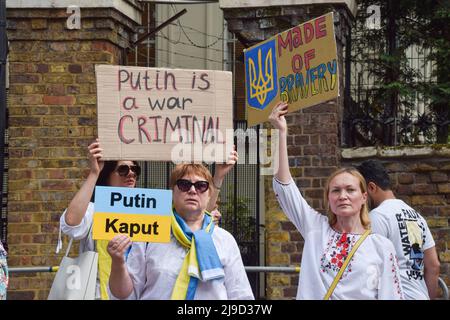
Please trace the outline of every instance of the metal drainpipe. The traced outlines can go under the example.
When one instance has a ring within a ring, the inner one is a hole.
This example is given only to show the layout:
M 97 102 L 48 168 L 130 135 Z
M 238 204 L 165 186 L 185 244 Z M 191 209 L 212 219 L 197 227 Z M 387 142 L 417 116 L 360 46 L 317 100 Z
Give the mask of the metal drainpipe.
M 6 23 L 6 1 L 0 1 L 0 200 L 0 223 L 1 221 L 1 213 L 3 202 L 4 167 L 5 161 L 4 157 L 5 155 L 5 141 L 6 119 L 6 88 L 7 46 Z M 6 239 L 6 233 L 1 235 Z M 1 224 L 0 227 L 4 227 Z

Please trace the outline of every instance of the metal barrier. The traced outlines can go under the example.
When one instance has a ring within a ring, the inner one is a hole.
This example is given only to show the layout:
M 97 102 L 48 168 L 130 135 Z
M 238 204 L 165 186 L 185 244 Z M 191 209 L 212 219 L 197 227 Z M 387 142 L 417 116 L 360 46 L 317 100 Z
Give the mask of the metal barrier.
M 47 266 L 45 267 L 16 267 L 8 268 L 8 272 L 11 274 L 12 273 L 25 273 L 44 272 L 57 272 L 59 268 L 59 266 Z
M 443 294 L 443 298 L 446 300 L 449 300 L 449 290 L 444 280 L 440 277 L 438 279 L 439 286 L 442 290 Z
M 248 272 L 273 272 L 296 273 L 300 273 L 300 267 L 287 267 L 265 266 L 245 266 L 245 270 Z M 24 273 L 45 272 L 57 272 L 60 266 L 47 266 L 45 267 L 23 267 L 9 268 L 9 273 Z M 443 294 L 443 299 L 449 300 L 449 290 L 446 284 L 443 279 L 439 277 L 438 282 Z
M 278 267 L 258 266 L 245 266 L 245 270 L 248 272 L 278 272 L 295 273 L 299 273 L 300 271 L 300 267 Z
M 253 266 L 246 266 L 245 269 L 248 272 L 278 272 L 295 273 L 299 273 L 300 271 L 300 267 L 275 267 Z M 445 300 L 449 300 L 449 290 L 444 280 L 440 277 L 438 279 L 439 288 L 440 287 L 442 291 L 442 298 Z

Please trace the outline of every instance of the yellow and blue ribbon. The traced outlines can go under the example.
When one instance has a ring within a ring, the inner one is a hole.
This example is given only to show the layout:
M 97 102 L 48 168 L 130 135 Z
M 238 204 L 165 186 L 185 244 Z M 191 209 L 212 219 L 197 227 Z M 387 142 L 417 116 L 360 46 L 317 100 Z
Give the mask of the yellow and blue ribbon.
M 172 217 L 172 232 L 179 243 L 188 250 L 173 289 L 171 299 L 174 300 L 193 300 L 195 295 L 199 280 L 203 281 L 207 281 L 224 277 L 224 271 L 211 236 L 214 230 L 214 222 L 208 211 L 204 216 L 203 226 L 200 230 L 193 232 L 181 217 L 174 211 Z

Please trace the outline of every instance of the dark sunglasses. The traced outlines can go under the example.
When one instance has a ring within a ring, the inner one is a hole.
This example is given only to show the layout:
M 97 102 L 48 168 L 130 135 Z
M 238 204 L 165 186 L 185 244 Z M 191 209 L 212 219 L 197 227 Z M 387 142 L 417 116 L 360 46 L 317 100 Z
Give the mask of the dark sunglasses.
M 176 184 L 180 191 L 184 192 L 188 192 L 191 188 L 193 185 L 197 192 L 203 193 L 208 190 L 210 184 L 206 181 L 197 181 L 194 183 L 188 180 L 184 179 L 180 179 L 176 181 Z
M 141 167 L 137 165 L 130 165 L 132 166 L 124 165 L 119 165 L 116 170 L 120 176 L 125 177 L 129 174 L 130 170 L 134 172 L 137 175 L 135 176 L 140 176 L 141 172 Z

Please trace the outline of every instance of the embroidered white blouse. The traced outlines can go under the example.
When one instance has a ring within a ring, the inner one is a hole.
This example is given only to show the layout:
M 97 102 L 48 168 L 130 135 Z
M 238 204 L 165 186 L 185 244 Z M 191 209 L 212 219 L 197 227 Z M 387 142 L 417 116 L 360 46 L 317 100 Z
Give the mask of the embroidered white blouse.
M 302 257 L 297 295 L 297 299 L 323 299 L 346 257 L 356 242 L 362 236 L 359 234 L 341 233 L 334 230 L 330 227 L 327 217 L 317 212 L 309 206 L 292 180 L 287 185 L 273 179 L 273 187 L 280 205 L 290 220 L 300 232 L 305 241 Z M 385 237 L 375 234 L 370 234 L 356 251 L 330 299 L 342 300 L 353 299 L 367 300 L 378 299 L 392 300 L 397 299 L 403 299 L 398 265 L 393 244 Z

